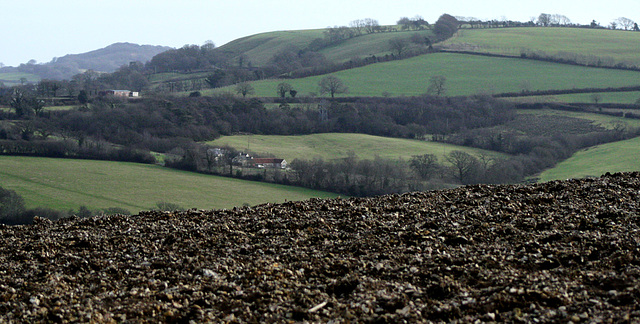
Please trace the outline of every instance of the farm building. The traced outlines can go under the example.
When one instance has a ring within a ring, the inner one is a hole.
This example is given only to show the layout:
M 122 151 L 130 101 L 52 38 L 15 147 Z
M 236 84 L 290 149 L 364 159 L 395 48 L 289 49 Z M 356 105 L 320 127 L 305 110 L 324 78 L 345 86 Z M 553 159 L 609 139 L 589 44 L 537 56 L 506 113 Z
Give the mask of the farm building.
M 102 91 L 101 90 L 100 95 L 109 95 L 121 97 L 138 97 L 139 93 L 134 91 L 126 90 L 105 90 L 107 91 Z
M 287 164 L 286 160 L 282 159 L 272 158 L 255 158 L 251 160 L 251 162 L 254 167 L 263 168 L 282 168 L 282 169 L 286 168 Z

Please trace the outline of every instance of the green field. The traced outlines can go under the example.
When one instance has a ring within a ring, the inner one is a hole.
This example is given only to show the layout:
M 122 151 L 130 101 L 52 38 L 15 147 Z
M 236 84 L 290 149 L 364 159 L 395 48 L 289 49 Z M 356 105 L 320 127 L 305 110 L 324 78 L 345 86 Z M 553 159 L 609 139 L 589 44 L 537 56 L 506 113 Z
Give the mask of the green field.
M 521 103 L 535 103 L 539 102 L 544 103 L 554 102 L 559 103 L 593 103 L 593 93 L 581 93 L 577 94 L 550 95 L 538 96 L 528 96 L 504 98 L 504 100 Z M 596 92 L 599 96 L 599 103 L 610 103 L 633 104 L 640 100 L 640 92 L 636 91 L 629 91 L 627 92 Z
M 266 65 L 273 56 L 279 52 L 290 49 L 301 50 L 307 48 L 313 40 L 324 37 L 324 29 L 314 29 L 310 30 L 278 31 L 258 34 L 238 39 L 219 47 L 221 51 L 237 56 L 241 53 L 245 54 L 253 66 L 257 67 Z M 320 50 L 329 62 L 338 63 L 346 61 L 356 57 L 367 57 L 372 55 L 381 56 L 392 53 L 389 40 L 398 37 L 408 39 L 415 33 L 426 36 L 431 35 L 430 29 L 422 31 L 408 31 L 365 34 L 354 37 Z
M 538 50 L 543 51 L 550 55 L 554 55 L 560 52 L 584 55 L 591 55 L 601 58 L 611 58 L 615 63 L 628 62 L 635 65 L 640 65 L 640 33 L 618 30 L 579 28 L 549 28 L 531 27 L 529 28 L 503 28 L 481 29 L 462 29 L 452 38 L 446 41 L 443 45 L 457 49 L 470 50 L 480 52 L 519 56 L 523 49 Z
M 402 159 L 407 161 L 414 155 L 420 155 L 429 153 L 438 156 L 439 161 L 445 161 L 444 155 L 454 150 L 462 150 L 475 155 L 483 153 L 492 157 L 504 157 L 505 155 L 496 152 L 435 142 L 382 137 L 362 134 L 332 133 L 291 136 L 245 135 L 227 136 L 208 143 L 215 146 L 230 146 L 240 150 L 247 150 L 264 155 L 270 154 L 278 158 L 282 158 L 289 162 L 297 159 L 310 160 L 316 158 L 321 158 L 325 160 L 332 160 L 347 157 L 351 150 L 359 159 L 373 159 L 377 156 L 388 159 Z
M 412 31 L 392 32 L 368 34 L 346 40 L 338 44 L 323 49 L 319 52 L 326 57 L 328 61 L 336 63 L 347 61 L 355 57 L 365 58 L 374 55 L 379 57 L 392 53 L 391 47 L 389 41 L 396 38 L 409 39 L 412 35 L 417 34 L 425 37 L 432 36 L 431 30 L 423 30 L 419 31 Z
M 114 207 L 121 207 L 133 212 L 152 209 L 159 202 L 174 203 L 186 208 L 212 209 L 229 208 L 245 204 L 254 205 L 269 202 L 280 202 L 307 199 L 313 197 L 331 198 L 337 195 L 302 188 L 239 180 L 174 170 L 152 165 L 118 162 L 22 157 L 0 156 L 0 187 L 14 190 L 24 198 L 28 208 L 45 207 L 61 210 L 76 209 L 83 205 L 92 209 Z
M 209 72 L 185 73 L 169 72 L 164 73 L 156 73 L 149 76 L 149 81 L 152 83 L 156 83 L 174 81 L 180 81 L 196 79 L 201 78 L 205 78 L 211 73 Z
M 275 31 L 253 35 L 237 39 L 222 46 L 218 49 L 226 53 L 231 53 L 236 56 L 240 54 L 245 54 L 253 66 L 263 66 L 277 53 L 289 48 L 294 48 L 298 50 L 305 48 L 315 39 L 324 37 L 324 29 L 315 29 L 311 30 Z
M 591 147 L 575 154 L 568 159 L 560 163 L 553 168 L 545 171 L 540 176 L 540 181 L 543 182 L 554 180 L 560 180 L 572 178 L 581 178 L 589 176 L 599 176 L 607 172 L 615 172 L 640 171 L 640 136 L 632 139 Z
M 640 128 L 640 120 L 606 115 L 586 112 L 577 112 L 548 109 L 520 109 L 517 113 L 551 116 L 558 116 L 585 119 L 591 121 L 596 125 L 601 126 L 607 129 L 612 129 L 621 123 L 633 128 Z
M 381 63 L 333 73 L 349 87 L 349 93 L 339 96 L 381 96 L 386 93 L 395 96 L 412 96 L 426 93 L 431 77 L 441 75 L 446 77 L 447 95 L 469 95 L 481 93 L 489 93 L 520 92 L 525 85 L 531 91 L 542 90 L 599 87 L 618 87 L 640 85 L 640 72 L 592 68 L 512 58 L 499 58 L 460 54 L 436 53 L 403 60 Z M 306 78 L 287 80 L 267 80 L 252 82 L 258 97 L 275 97 L 277 84 L 284 81 L 289 83 L 303 96 L 318 92 L 318 81 L 325 76 L 315 76 Z M 218 88 L 215 92 L 233 92 L 233 87 Z
M 0 81 L 6 86 L 13 86 L 21 84 L 21 79 L 24 78 L 29 82 L 34 83 L 39 82 L 41 78 L 36 75 L 28 73 L 18 72 L 0 72 Z

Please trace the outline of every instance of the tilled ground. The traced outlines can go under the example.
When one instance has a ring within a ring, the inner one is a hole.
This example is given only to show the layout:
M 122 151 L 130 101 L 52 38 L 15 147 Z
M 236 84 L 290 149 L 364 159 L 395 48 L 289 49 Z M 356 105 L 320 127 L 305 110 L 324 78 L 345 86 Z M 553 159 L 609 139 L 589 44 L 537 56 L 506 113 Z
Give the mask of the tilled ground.
M 33 226 L 0 226 L 0 322 L 189 322 L 378 322 L 502 321 L 579 322 L 640 321 L 640 173 L 625 173 L 587 179 L 526 186 L 472 186 L 452 190 L 358 199 L 314 200 L 221 211 L 147 212 L 134 216 L 110 216 L 87 219 L 66 219 L 54 223 L 38 218 Z

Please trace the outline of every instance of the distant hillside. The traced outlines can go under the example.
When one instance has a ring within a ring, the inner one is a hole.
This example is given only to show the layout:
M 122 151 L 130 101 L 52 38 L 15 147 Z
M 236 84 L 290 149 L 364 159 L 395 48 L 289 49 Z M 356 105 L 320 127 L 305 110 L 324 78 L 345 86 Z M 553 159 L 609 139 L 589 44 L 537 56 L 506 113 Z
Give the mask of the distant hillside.
M 133 61 L 147 62 L 154 56 L 162 52 L 172 49 L 171 47 L 147 45 L 140 45 L 129 43 L 115 43 L 104 48 L 80 54 L 71 54 L 58 58 L 50 63 L 53 66 L 75 64 L 80 69 L 90 69 L 103 72 L 113 72 L 121 66 Z
M 578 28 L 551 28 L 529 27 L 522 28 L 461 29 L 455 36 L 444 42 L 443 46 L 447 49 L 506 55 L 520 57 L 523 53 L 529 57 L 546 57 L 569 61 L 575 61 L 586 65 L 603 66 L 615 66 L 619 64 L 640 66 L 640 57 L 638 53 L 640 49 L 640 32 L 600 29 Z
M 72 76 L 85 70 L 91 70 L 112 73 L 120 67 L 134 61 L 147 62 L 155 55 L 173 48 L 164 46 L 142 45 L 127 43 L 115 43 L 104 48 L 80 54 L 71 54 L 55 59 L 48 63 L 40 64 L 22 64 L 18 67 L 14 68 L 10 67 L 0 70 L 1 75 L 18 72 L 36 75 L 42 79 L 70 79 Z

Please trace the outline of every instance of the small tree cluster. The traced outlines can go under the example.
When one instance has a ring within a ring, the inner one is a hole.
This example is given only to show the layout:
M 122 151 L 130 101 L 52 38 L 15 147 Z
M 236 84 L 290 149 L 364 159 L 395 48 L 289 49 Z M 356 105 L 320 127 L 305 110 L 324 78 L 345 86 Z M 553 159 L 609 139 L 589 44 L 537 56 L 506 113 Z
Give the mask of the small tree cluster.
M 434 25 L 433 31 L 436 36 L 438 40 L 444 40 L 449 38 L 453 36 L 457 31 L 459 27 L 459 21 L 454 17 L 448 14 L 442 14 L 439 18 Z
M 396 24 L 400 26 L 401 30 L 420 30 L 427 29 L 431 28 L 430 24 L 421 16 L 418 15 L 413 18 L 403 17 L 398 20 Z

